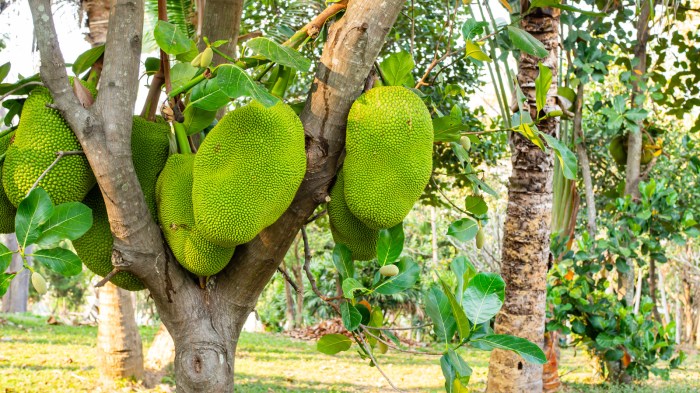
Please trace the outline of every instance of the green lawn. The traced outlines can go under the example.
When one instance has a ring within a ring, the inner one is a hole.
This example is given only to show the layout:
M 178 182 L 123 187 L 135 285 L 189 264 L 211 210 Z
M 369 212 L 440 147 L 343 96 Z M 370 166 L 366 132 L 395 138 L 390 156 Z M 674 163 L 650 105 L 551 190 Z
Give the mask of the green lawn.
M 95 364 L 95 327 L 50 326 L 45 324 L 43 319 L 28 315 L 0 315 L 0 319 L 12 322 L 0 325 L 0 392 L 100 392 Z M 314 343 L 291 340 L 281 335 L 265 334 L 243 334 L 239 346 L 236 361 L 237 392 L 252 393 L 291 392 L 390 392 L 388 385 L 377 371 L 360 362 L 355 352 L 349 352 L 336 356 L 328 356 L 315 352 Z M 560 370 L 566 385 L 565 392 L 675 393 L 700 392 L 700 355 L 692 353 L 683 369 L 672 373 L 671 381 L 652 380 L 645 385 L 628 387 L 613 387 L 598 385 L 599 381 L 592 376 L 589 358 L 583 353 L 564 349 Z M 385 371 L 400 388 L 409 392 L 440 392 L 443 381 L 439 365 L 433 357 L 419 357 L 388 352 L 379 359 Z M 480 351 L 468 351 L 463 354 L 473 369 L 472 384 L 473 391 L 483 391 L 488 367 L 488 354 Z M 125 381 L 119 392 L 157 392 L 174 391 L 170 375 L 159 388 L 149 390 Z M 149 345 L 155 333 L 155 328 L 141 328 L 145 349 Z

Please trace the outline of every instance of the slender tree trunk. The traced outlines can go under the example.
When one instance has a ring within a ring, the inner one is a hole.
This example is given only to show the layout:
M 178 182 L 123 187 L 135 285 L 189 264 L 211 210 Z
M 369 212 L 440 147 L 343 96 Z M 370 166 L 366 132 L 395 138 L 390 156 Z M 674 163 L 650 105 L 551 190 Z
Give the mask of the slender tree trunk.
M 304 323 L 304 317 L 303 313 L 304 309 L 304 286 L 302 270 L 302 264 L 298 262 L 292 266 L 292 269 L 298 290 L 296 293 L 296 302 L 295 323 L 295 327 L 298 328 L 302 327 Z
M 285 293 L 286 306 L 285 313 L 285 317 L 284 330 L 290 330 L 295 327 L 295 323 L 294 302 L 292 294 L 292 289 L 290 284 L 287 279 L 283 277 L 284 281 Z M 283 260 L 281 267 L 287 273 L 287 277 L 289 277 L 288 270 L 284 261 Z
M 431 225 L 431 235 L 432 257 L 432 267 L 437 269 L 438 263 L 438 253 L 437 230 L 437 216 L 436 207 L 432 206 L 430 207 L 431 217 L 430 221 Z
M 504 305 L 496 317 L 495 330 L 496 334 L 509 334 L 522 337 L 543 346 L 545 319 L 547 265 L 550 257 L 550 233 L 552 198 L 553 157 L 518 134 L 513 134 L 511 147 L 513 170 L 509 180 L 507 216 L 504 231 L 501 273 L 506 283 L 506 297 Z M 549 52 L 547 58 L 540 60 L 525 53 L 521 54 L 518 69 L 518 82 L 527 98 L 532 118 L 537 118 L 535 102 L 535 80 L 538 75 L 538 62 L 542 61 L 552 71 L 553 77 L 546 104 L 549 109 L 555 107 L 559 38 L 559 10 L 551 8 L 538 8 L 522 17 L 521 27 L 542 42 Z M 518 354 L 495 349 L 491 355 L 488 378 L 487 391 L 503 393 L 516 392 L 539 392 L 543 391 L 542 366 L 525 362 Z M 538 125 L 539 130 L 551 135 L 556 135 L 559 122 L 557 118 L 545 120 Z M 520 9 L 529 9 L 529 1 L 523 0 Z
M 658 302 L 656 294 L 657 281 L 656 262 L 652 257 L 649 262 L 649 280 L 648 278 L 650 296 L 652 300 L 653 306 L 652 311 L 655 318 L 657 322 L 662 322 L 658 309 Z M 642 275 L 640 271 L 640 276 Z
M 643 283 L 643 276 L 640 272 L 637 279 L 637 283 L 635 287 L 634 306 L 633 310 L 634 314 L 638 314 L 641 301 L 641 295 Z M 651 289 L 651 284 L 650 287 Z
M 667 299 L 667 295 L 666 295 L 664 275 L 661 269 L 659 269 L 658 272 L 659 284 L 659 288 L 661 296 L 661 301 L 663 309 L 663 319 L 664 325 L 668 325 L 670 322 L 670 314 L 669 305 Z
M 136 325 L 130 292 L 123 290 L 108 282 L 107 284 L 100 288 L 98 294 L 100 302 L 98 336 L 97 343 L 100 374 L 104 382 L 109 382 L 117 378 L 132 378 L 139 379 L 143 378 L 143 360 L 141 339 Z
M 594 239 L 597 231 L 596 220 L 596 210 L 591 171 L 585 142 L 585 138 L 583 130 L 582 121 L 584 96 L 585 92 L 584 83 L 580 82 L 577 88 L 575 107 L 575 114 L 573 126 L 574 130 L 574 140 L 577 140 L 576 147 L 578 160 L 581 168 L 586 204 L 587 229 L 591 238 Z
M 4 313 L 12 313 L 27 312 L 28 290 L 29 290 L 30 272 L 27 270 L 22 270 L 23 264 L 21 256 L 16 253 L 12 255 L 12 260 L 6 272 L 16 272 L 21 271 L 12 281 L 6 293 L 2 298 L 2 307 L 1 311 Z M 11 250 L 17 250 L 18 246 L 15 234 L 9 234 L 3 235 L 3 244 Z

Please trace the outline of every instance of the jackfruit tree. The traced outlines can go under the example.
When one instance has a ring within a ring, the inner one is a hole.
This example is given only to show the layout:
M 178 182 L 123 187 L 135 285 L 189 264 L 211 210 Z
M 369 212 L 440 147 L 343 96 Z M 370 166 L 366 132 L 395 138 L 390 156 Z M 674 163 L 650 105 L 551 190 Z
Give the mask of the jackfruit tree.
M 49 0 L 29 0 L 42 64 L 38 84 L 27 97 L 3 166 L 3 187 L 12 205 L 19 205 L 14 224 L 26 237 L 18 252 L 31 242 L 54 245 L 53 240 L 70 240 L 78 254 L 58 246 L 70 261 L 74 274 L 78 256 L 91 271 L 129 290 L 147 289 L 176 345 L 175 372 L 179 391 L 231 392 L 236 344 L 245 320 L 299 232 L 327 210 L 335 244 L 332 255 L 343 294 L 337 299 L 322 297 L 341 317 L 349 335 L 326 335 L 318 343 L 318 350 L 332 355 L 356 345 L 362 359 L 368 359 L 381 371 L 377 357 L 394 347 L 380 308 L 372 305 L 373 297 L 395 295 L 414 288 L 424 270 L 407 249 L 402 222 L 419 200 L 434 200 L 446 176 L 456 171 L 472 194 L 447 234 L 455 239 L 484 246 L 482 223 L 489 219 L 483 193 L 494 193 L 472 166 L 469 154 L 481 148 L 480 132 L 470 132 L 459 106 L 454 105 L 448 113 L 433 93 L 437 60 L 415 81 L 416 66 L 409 51 L 381 51 L 405 2 L 360 0 L 328 2 L 327 8 L 281 43 L 265 36 L 250 39 L 238 49 L 234 39 L 239 31 L 195 37 L 188 35 L 210 29 L 205 18 L 202 30 L 164 20 L 167 10 L 161 8 L 152 33 L 161 57 L 146 63 L 146 74 L 154 76 L 141 117 L 133 117 L 139 74 L 141 47 L 144 10 L 141 1 L 116 0 L 112 8 L 106 46 L 87 51 L 72 64 L 76 82 L 71 88 L 57 38 Z M 443 351 L 438 354 L 448 392 L 464 390 L 472 371 L 456 350 L 467 343 L 484 350 L 500 349 L 536 368 L 545 361 L 543 350 L 514 331 L 494 332 L 490 323 L 505 301 L 505 283 L 496 273 L 476 273 L 466 258 L 454 258 L 449 279 L 424 275 L 432 284 L 423 301 Z M 537 95 L 537 114 L 523 109 L 507 128 L 536 155 L 550 150 L 575 176 L 575 159 L 549 132 L 559 113 L 543 111 L 542 102 L 555 96 L 551 64 L 533 63 L 544 79 L 526 91 Z M 466 61 L 476 66 L 492 59 L 475 44 L 491 38 L 483 22 L 463 27 L 460 40 L 466 42 Z M 54 205 L 57 212 L 72 208 L 70 217 L 91 210 L 90 225 L 50 236 L 50 211 Z M 504 24 L 494 34 L 515 34 L 514 49 L 528 53 L 542 49 L 535 38 L 525 31 Z M 305 102 L 286 98 L 307 95 L 296 91 L 311 67 L 312 44 L 324 42 Z M 100 87 L 95 97 L 82 83 Z M 374 271 L 372 277 L 361 277 L 361 267 Z M 202 17 L 215 19 L 210 8 Z M 26 222 L 41 218 L 27 229 Z M 159 109 L 164 119 L 154 119 Z

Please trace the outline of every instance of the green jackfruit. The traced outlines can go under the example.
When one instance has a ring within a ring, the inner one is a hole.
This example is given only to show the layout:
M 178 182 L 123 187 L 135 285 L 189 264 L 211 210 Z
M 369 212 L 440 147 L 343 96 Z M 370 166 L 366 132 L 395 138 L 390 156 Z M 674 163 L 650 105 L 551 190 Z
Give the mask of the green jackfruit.
M 15 224 L 16 208 L 7 197 L 4 190 L 0 189 L 0 233 L 13 233 L 15 230 Z M 13 131 L 0 139 L 0 155 L 5 153 L 13 140 L 15 132 Z
M 367 226 L 376 229 L 392 227 L 402 222 L 422 193 L 427 184 L 432 171 L 433 131 L 430 113 L 420 98 L 408 89 L 395 86 L 373 88 L 354 101 L 348 116 L 346 140 L 346 156 L 344 164 L 345 182 L 345 199 L 351 212 Z
M 610 153 L 615 162 L 619 165 L 624 167 L 626 165 L 628 153 L 628 135 L 618 135 L 612 139 L 608 147 Z M 655 149 L 653 143 L 648 136 L 644 133 L 643 138 L 642 153 L 640 159 L 640 164 L 645 165 L 651 162 L 654 156 Z
M 379 231 L 368 227 L 353 215 L 348 208 L 345 201 L 344 190 L 344 176 L 342 168 L 338 174 L 336 182 L 333 187 L 330 194 L 331 199 L 327 207 L 331 232 L 336 243 L 345 245 L 351 250 L 353 260 L 372 260 L 376 255 L 376 245 Z
M 211 276 L 222 270 L 228 263 L 233 255 L 234 249 L 217 246 L 203 237 L 195 224 L 195 218 L 192 205 L 193 169 L 195 155 L 189 154 L 177 154 L 170 156 L 157 181 L 156 194 L 159 218 L 164 235 L 175 257 L 182 266 L 189 271 L 199 276 Z M 222 209 L 226 206 L 222 204 Z
M 82 149 L 72 130 L 58 111 L 47 107 L 53 100 L 48 90 L 42 86 L 32 90 L 24 104 L 19 124 L 13 144 L 8 148 L 3 169 L 2 181 L 6 194 L 13 205 L 17 206 L 37 179 L 55 160 L 59 151 L 74 151 Z M 46 175 L 39 184 L 48 194 L 55 205 L 72 201 L 81 201 L 95 184 L 96 181 L 85 155 L 69 155 L 62 158 Z
M 157 221 L 157 212 L 155 198 L 155 192 L 157 177 L 163 168 L 168 157 L 169 149 L 169 126 L 163 122 L 149 122 L 138 116 L 134 116 L 132 128 L 132 161 L 148 207 L 153 219 Z M 106 209 L 99 187 L 95 186 L 83 202 L 93 210 L 93 225 L 90 230 L 73 244 L 77 254 L 88 268 L 95 273 L 103 277 L 113 269 L 111 260 L 113 240 L 109 225 Z M 120 272 L 110 281 L 116 285 L 128 290 L 140 290 L 144 288 L 140 280 L 130 273 Z
M 86 267 L 99 276 L 104 277 L 114 269 L 111 260 L 113 244 L 113 239 L 109 224 L 108 217 L 102 194 L 98 186 L 95 186 L 88 194 L 82 203 L 92 209 L 93 217 L 93 225 L 83 236 L 72 242 L 78 256 Z M 109 281 L 118 286 L 129 291 L 135 291 L 144 289 L 142 282 L 130 272 L 119 272 Z
M 224 247 L 231 247 L 248 242 L 262 230 L 276 221 L 290 205 L 303 178 L 306 168 L 305 140 L 303 126 L 291 107 L 281 102 L 270 108 L 265 108 L 261 103 L 254 101 L 247 105 L 227 114 L 209 133 L 200 147 L 196 156 L 194 166 L 194 184 L 192 195 L 196 224 L 203 235 L 212 242 Z

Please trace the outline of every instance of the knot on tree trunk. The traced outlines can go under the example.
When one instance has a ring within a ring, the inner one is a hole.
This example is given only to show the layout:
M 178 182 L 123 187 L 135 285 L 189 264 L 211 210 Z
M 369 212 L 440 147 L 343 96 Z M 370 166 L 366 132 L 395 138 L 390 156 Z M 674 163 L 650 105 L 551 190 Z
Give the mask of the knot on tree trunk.
M 178 391 L 226 392 L 231 390 L 233 383 L 233 366 L 230 361 L 233 355 L 232 351 L 221 344 L 210 342 L 184 342 L 182 350 L 177 350 L 175 361 L 176 374 L 180 376 L 178 380 Z

